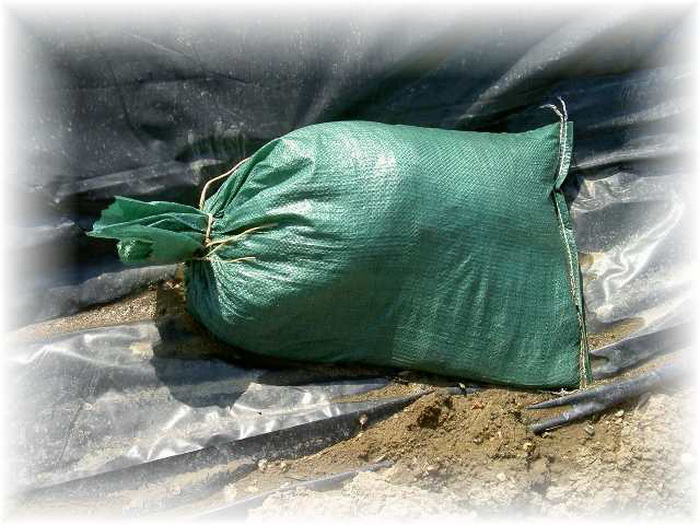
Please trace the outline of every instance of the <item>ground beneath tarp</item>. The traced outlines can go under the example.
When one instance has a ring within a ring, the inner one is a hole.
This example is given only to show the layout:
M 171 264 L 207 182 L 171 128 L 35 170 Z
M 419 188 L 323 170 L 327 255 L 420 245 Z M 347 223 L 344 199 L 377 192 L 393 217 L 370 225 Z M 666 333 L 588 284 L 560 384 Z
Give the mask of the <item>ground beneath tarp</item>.
M 163 512 L 159 515 L 196 516 L 282 487 L 286 489 L 300 482 L 391 461 L 394 466 L 360 474 L 338 488 L 323 492 L 301 489 L 270 495 L 248 511 L 248 518 L 342 516 L 426 517 L 441 513 L 480 518 L 518 513 L 529 516 L 570 517 L 616 516 L 665 517 L 691 517 L 694 507 L 691 473 L 696 455 L 689 419 L 692 389 L 686 386 L 656 392 L 641 403 L 625 405 L 588 420 L 536 436 L 527 431 L 527 423 L 554 411 L 527 411 L 526 406 L 552 397 L 552 393 L 520 391 L 491 387 L 467 395 L 448 395 L 440 389 L 456 382 L 403 372 L 389 387 L 353 397 L 346 401 L 404 395 L 433 387 L 437 389 L 384 421 L 362 420 L 359 434 L 310 456 L 259 461 L 257 469 L 210 497 Z M 92 327 L 182 313 L 181 284 L 172 281 L 125 300 L 68 318 L 35 325 L 16 333 L 16 337 L 44 337 Z M 23 509 L 18 516 L 42 514 L 78 514 L 129 513 L 144 506 L 143 501 L 177 495 L 177 479 L 163 487 L 153 486 L 120 495 L 119 500 Z M 213 341 L 210 346 L 182 349 L 183 355 L 222 357 L 225 347 Z M 182 479 L 183 487 L 194 481 Z

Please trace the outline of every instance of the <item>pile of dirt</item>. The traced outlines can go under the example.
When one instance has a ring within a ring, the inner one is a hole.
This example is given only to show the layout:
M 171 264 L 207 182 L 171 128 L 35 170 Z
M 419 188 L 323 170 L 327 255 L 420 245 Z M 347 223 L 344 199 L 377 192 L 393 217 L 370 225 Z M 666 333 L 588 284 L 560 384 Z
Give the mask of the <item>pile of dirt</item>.
M 282 470 L 288 479 L 300 479 L 350 469 L 388 458 L 396 460 L 392 468 L 376 473 L 361 473 L 346 488 L 321 494 L 303 490 L 273 496 L 249 515 L 255 518 L 270 517 L 363 516 L 372 511 L 381 516 L 401 517 L 401 502 L 408 509 L 415 489 L 428 501 L 442 501 L 442 512 L 481 517 L 523 516 L 561 518 L 594 517 L 634 517 L 653 518 L 690 517 L 693 511 L 693 491 L 691 471 L 695 455 L 692 432 L 687 428 L 691 391 L 687 388 L 652 396 L 644 406 L 616 410 L 594 421 L 579 423 L 538 437 L 528 433 L 524 424 L 529 417 L 522 409 L 542 396 L 492 389 L 467 398 L 447 397 L 438 393 L 426 396 L 407 409 L 351 439 L 307 458 L 270 466 L 243 481 L 245 493 L 266 489 Z M 427 512 L 416 516 L 434 514 L 436 508 L 426 503 Z

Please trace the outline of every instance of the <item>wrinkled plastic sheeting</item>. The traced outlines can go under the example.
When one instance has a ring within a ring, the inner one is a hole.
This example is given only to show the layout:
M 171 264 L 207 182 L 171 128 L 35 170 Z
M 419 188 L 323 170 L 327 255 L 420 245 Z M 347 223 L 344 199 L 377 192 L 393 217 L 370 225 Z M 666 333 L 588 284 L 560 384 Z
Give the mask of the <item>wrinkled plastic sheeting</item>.
M 604 79 L 570 80 L 559 83 L 552 91 L 566 101 L 569 115 L 574 122 L 575 145 L 569 179 L 565 188 L 570 205 L 573 225 L 580 256 L 587 327 L 590 334 L 610 333 L 615 343 L 592 351 L 592 355 L 605 359 L 593 363 L 594 377 L 610 376 L 658 354 L 688 346 L 688 338 L 683 336 L 690 304 L 693 273 L 688 234 L 693 227 L 688 211 L 687 168 L 681 160 L 691 149 L 683 124 L 683 117 L 690 109 L 690 101 L 679 94 L 678 87 L 688 83 L 689 69 L 679 66 L 666 66 L 608 77 Z M 538 111 L 529 109 L 507 119 L 507 130 L 519 129 L 538 121 Z M 645 337 L 656 332 L 658 337 Z
M 666 329 L 651 331 L 645 334 L 628 336 L 617 342 L 592 350 L 591 356 L 604 359 L 597 363 L 593 370 L 596 378 L 606 378 L 616 375 L 621 371 L 634 367 L 650 359 L 666 353 L 677 352 L 690 349 L 689 343 L 691 339 L 690 324 L 681 324 Z M 686 358 L 693 354 L 686 352 Z
M 686 15 L 670 11 L 640 25 L 650 14 L 615 16 L 583 12 L 553 20 L 529 32 L 513 31 L 513 20 L 488 21 L 472 32 L 456 24 L 421 19 L 419 31 L 410 22 L 348 30 L 345 24 L 333 28 L 332 39 L 322 38 L 312 24 L 301 23 L 293 46 L 277 46 L 273 62 L 258 58 L 266 36 L 245 21 L 212 32 L 184 26 L 183 32 L 155 34 L 139 27 L 102 41 L 81 28 L 67 40 L 64 29 L 50 18 L 27 23 L 33 30 L 23 51 L 32 55 L 26 63 L 46 66 L 26 92 L 38 98 L 37 113 L 28 115 L 22 125 L 48 132 L 23 144 L 34 147 L 21 175 L 13 178 L 21 196 L 36 204 L 40 217 L 18 225 L 17 251 L 23 260 L 59 260 L 48 255 L 61 244 L 72 248 L 61 270 L 34 280 L 32 297 L 18 303 L 35 320 L 64 315 L 91 304 L 110 301 L 147 282 L 115 264 L 111 244 L 87 240 L 82 234 L 114 194 L 194 203 L 203 181 L 273 138 L 302 125 L 344 118 L 488 131 L 531 129 L 527 110 L 561 95 L 576 126 L 572 171 L 577 183 L 570 189 L 576 240 L 589 264 L 582 269 L 590 332 L 603 332 L 626 320 L 639 320 L 638 327 L 617 343 L 593 352 L 608 359 L 598 372 L 609 376 L 669 346 L 666 334 L 685 323 L 691 273 L 683 233 L 688 227 L 679 157 L 689 146 L 679 120 L 690 104 L 673 87 L 685 83 L 691 68 L 673 55 Z M 98 287 L 88 294 L 83 285 L 102 275 L 116 286 Z M 49 92 L 66 96 L 57 104 L 50 103 Z
M 22 168 L 11 177 L 18 195 L 39 211 L 13 217 L 17 231 L 14 259 L 42 264 L 18 280 L 28 283 L 26 301 L 18 300 L 28 322 L 65 315 L 87 306 L 115 299 L 148 282 L 115 261 L 112 243 L 89 240 L 82 234 L 115 195 L 195 203 L 203 182 L 283 133 L 311 123 L 347 119 L 486 131 L 520 131 L 533 128 L 533 119 L 544 118 L 535 108 L 561 95 L 576 128 L 569 195 L 576 239 L 583 256 L 584 295 L 590 332 L 603 333 L 631 320 L 637 324 L 621 341 L 592 352 L 606 361 L 593 370 L 599 376 L 613 375 L 665 350 L 681 347 L 692 273 L 683 231 L 689 231 L 684 169 L 677 161 L 690 147 L 681 121 L 691 102 L 674 88 L 685 85 L 693 67 L 677 56 L 687 18 L 683 12 L 672 10 L 614 17 L 606 12 L 561 13 L 539 27 L 521 31 L 521 15 L 477 22 L 467 29 L 457 17 L 389 22 L 377 25 L 323 23 L 328 38 L 309 20 L 294 20 L 295 30 L 271 35 L 245 18 L 232 17 L 214 30 L 179 19 L 160 34 L 131 23 L 128 31 L 100 40 L 104 27 L 91 31 L 83 24 L 66 39 L 66 29 L 52 17 L 27 22 L 26 63 L 41 70 L 23 92 L 37 99 L 36 112 L 26 115 L 16 130 L 30 129 L 33 139 L 20 142 L 28 151 Z M 13 355 L 17 418 L 13 421 L 18 478 L 23 486 L 43 485 L 134 464 L 312 418 L 322 418 L 345 408 L 330 401 L 337 392 L 362 391 L 382 382 L 357 380 L 281 387 L 266 383 L 263 370 L 245 370 L 216 361 L 186 361 L 148 356 L 159 336 L 151 323 L 98 329 L 17 350 Z M 183 398 L 183 385 L 196 380 L 199 386 Z M 115 286 L 93 286 L 100 275 Z
M 136 268 L 118 269 L 114 271 L 105 271 L 77 283 L 59 286 L 49 286 L 43 290 L 35 290 L 20 297 L 13 306 L 14 313 L 21 317 L 28 310 L 32 311 L 33 320 L 37 322 L 74 314 L 85 308 L 119 299 L 135 291 L 143 289 L 149 285 L 174 278 L 177 270 L 177 265 L 165 265 Z
M 577 244 L 582 252 L 584 295 L 590 332 L 602 333 L 634 320 L 622 340 L 591 352 L 605 360 L 593 369 L 598 377 L 611 376 L 661 352 L 683 347 L 691 268 L 684 231 L 690 230 L 684 181 L 688 178 L 679 160 L 690 148 L 681 118 L 691 103 L 677 88 L 686 85 L 694 66 L 683 61 L 679 48 L 689 19 L 683 11 L 673 9 L 620 16 L 597 10 L 558 14 L 540 26 L 521 31 L 522 15 L 478 21 L 466 29 L 456 14 L 445 23 L 425 17 L 373 25 L 323 23 L 328 39 L 311 19 L 293 20 L 294 31 L 273 34 L 242 16 L 227 19 L 215 29 L 178 18 L 163 32 L 148 30 L 131 20 L 128 31 L 102 38 L 103 26 L 90 31 L 84 19 L 72 33 L 50 16 L 26 21 L 25 63 L 42 69 L 23 92 L 39 101 L 16 128 L 47 131 L 21 142 L 27 160 L 11 179 L 20 198 L 29 201 L 38 212 L 14 217 L 18 240 L 13 259 L 43 262 L 40 268 L 26 268 L 27 301 L 19 301 L 27 322 L 66 315 L 86 306 L 115 299 L 147 282 L 117 263 L 112 243 L 88 240 L 83 234 L 115 195 L 195 203 L 203 183 L 275 137 L 311 123 L 353 119 L 482 131 L 523 131 L 545 116 L 537 107 L 560 96 L 566 101 L 575 132 L 569 196 Z M 10 432 L 17 483 L 26 489 L 120 471 L 129 480 L 131 469 L 214 449 L 223 442 L 312 421 L 322 422 L 352 406 L 331 401 L 336 395 L 365 391 L 384 384 L 382 379 L 329 380 L 324 382 L 267 381 L 264 369 L 244 369 L 219 361 L 181 360 L 151 355 L 164 335 L 152 322 L 97 329 L 14 350 L 11 378 L 17 393 Z M 105 273 L 115 284 L 83 293 L 83 284 Z
M 688 149 L 688 140 L 678 121 L 690 102 L 674 88 L 685 85 L 693 67 L 683 61 L 683 37 L 692 30 L 684 9 L 607 11 L 563 9 L 530 23 L 514 13 L 496 17 L 462 14 L 376 21 L 317 20 L 300 12 L 287 22 L 295 28 L 288 33 L 235 16 L 215 30 L 201 20 L 179 19 L 166 32 L 130 22 L 128 32 L 100 27 L 100 31 L 89 31 L 90 20 L 59 24 L 50 16 L 32 16 L 22 21 L 30 30 L 21 48 L 31 57 L 26 63 L 42 64 L 40 83 L 27 85 L 27 92 L 39 100 L 35 114 L 27 115 L 22 125 L 48 131 L 25 142 L 28 152 L 27 176 L 17 177 L 17 190 L 43 212 L 26 220 L 36 229 L 52 224 L 73 248 L 65 269 L 47 268 L 54 278 L 51 284 L 28 277 L 38 291 L 75 285 L 96 275 L 84 268 L 115 261 L 111 242 L 87 241 L 81 234 L 115 195 L 194 203 L 204 182 L 277 136 L 310 123 L 355 119 L 436 127 L 490 131 L 532 129 L 519 116 L 562 95 L 576 128 L 572 171 L 584 180 L 572 206 L 577 243 L 594 261 L 584 273 L 591 331 L 600 331 L 622 319 L 642 318 L 646 332 L 680 323 L 687 300 L 689 270 L 679 235 L 686 223 L 677 157 Z M 77 303 L 58 298 L 55 307 L 31 308 L 40 302 L 40 292 L 26 299 L 27 316 L 68 315 Z M 30 254 L 56 251 L 48 235 Z M 56 261 L 61 258 L 34 256 L 26 259 Z M 112 300 L 106 296 L 94 296 L 95 303 Z
M 375 406 L 376 402 L 334 402 L 337 397 L 358 394 L 387 385 L 385 378 L 316 378 L 312 381 L 296 383 L 292 372 L 241 367 L 215 359 L 188 359 L 156 357 L 153 350 L 175 342 L 165 340 L 154 321 L 93 329 L 17 348 L 13 353 L 9 375 L 12 379 L 13 409 L 10 426 L 14 487 L 24 490 L 60 483 L 283 429 Z
M 685 68 L 666 67 L 629 75 L 624 79 L 612 79 L 596 87 L 594 92 L 624 106 L 625 99 L 631 92 L 636 100 L 630 111 L 614 110 L 603 118 L 593 102 L 582 97 L 571 97 L 570 111 L 578 116 L 579 138 L 573 173 L 578 179 L 579 186 L 570 206 L 579 250 L 584 256 L 582 271 L 588 330 L 592 333 L 617 332 L 620 341 L 593 351 L 594 356 L 605 358 L 605 362 L 594 366 L 594 376 L 599 377 L 612 375 L 656 355 L 689 346 L 687 313 L 691 310 L 691 291 L 694 274 L 688 233 L 694 227 L 690 220 L 687 182 L 691 179 L 682 160 L 691 148 L 682 117 L 690 111 L 690 102 L 673 91 L 688 82 L 688 72 Z M 618 137 L 607 148 L 597 143 L 596 135 L 587 130 L 601 129 Z M 630 327 L 619 333 L 619 328 L 626 324 Z M 562 95 L 567 96 L 567 86 L 563 86 Z

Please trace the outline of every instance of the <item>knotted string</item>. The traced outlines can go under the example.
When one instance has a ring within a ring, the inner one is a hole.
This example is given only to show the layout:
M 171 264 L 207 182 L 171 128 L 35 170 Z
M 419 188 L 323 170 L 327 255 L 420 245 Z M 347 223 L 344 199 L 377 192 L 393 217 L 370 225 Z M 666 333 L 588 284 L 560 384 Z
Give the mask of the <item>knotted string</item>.
M 203 211 L 207 193 L 211 185 L 215 182 L 231 175 L 246 161 L 251 157 L 246 157 L 233 166 L 230 170 L 208 181 L 204 186 L 200 195 L 199 204 L 199 209 Z M 205 237 L 205 247 L 207 247 L 211 244 L 210 238 L 211 230 L 213 223 L 213 216 L 211 213 L 207 213 L 208 217 L 208 222 Z
M 247 260 L 254 260 L 255 256 L 247 256 L 229 260 L 217 259 L 212 259 L 211 255 L 223 246 L 231 242 L 234 242 L 248 235 L 257 231 L 275 226 L 275 223 L 258 226 L 250 228 L 238 234 L 214 241 L 212 241 L 210 237 L 214 219 L 213 214 L 207 212 L 208 220 L 204 241 L 205 249 L 215 245 L 216 247 L 207 253 L 205 257 L 199 258 L 195 258 L 195 260 L 210 261 L 216 261 L 226 263 L 232 263 L 241 262 Z M 208 181 L 204 186 L 200 195 L 199 204 L 199 209 L 203 211 L 204 206 L 208 190 L 213 183 L 234 174 L 240 166 L 251 157 L 246 157 L 233 166 L 230 170 Z

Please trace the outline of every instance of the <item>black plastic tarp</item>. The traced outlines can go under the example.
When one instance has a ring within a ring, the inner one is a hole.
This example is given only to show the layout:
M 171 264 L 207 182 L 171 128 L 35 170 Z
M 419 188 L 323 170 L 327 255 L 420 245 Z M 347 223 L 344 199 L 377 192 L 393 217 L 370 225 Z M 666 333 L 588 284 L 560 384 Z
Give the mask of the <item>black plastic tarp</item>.
M 691 20 L 689 8 L 627 10 L 582 8 L 503 10 L 485 14 L 483 8 L 452 8 L 452 13 L 381 12 L 325 13 L 222 10 L 219 14 L 171 13 L 142 18 L 120 15 L 106 20 L 95 13 L 18 12 L 14 15 L 21 121 L 14 123 L 22 147 L 7 179 L 26 212 L 12 217 L 13 259 L 18 260 L 17 281 L 23 283 L 12 306 L 15 326 L 71 314 L 81 308 L 113 300 L 174 274 L 174 267 L 126 269 L 115 258 L 113 245 L 83 235 L 114 195 L 194 203 L 204 182 L 273 138 L 310 123 L 348 119 L 486 131 L 524 131 L 550 117 L 538 107 L 561 96 L 575 125 L 573 161 L 567 188 L 581 258 L 588 326 L 594 335 L 631 322 L 621 340 L 594 351 L 597 376 L 611 376 L 659 353 L 684 347 L 692 272 L 689 257 L 685 153 L 691 148 L 684 123 L 691 104 L 686 92 L 692 69 L 686 49 Z M 10 352 L 18 411 L 13 430 L 19 452 L 18 487 L 33 489 L 82 479 L 208 450 L 252 436 L 276 435 L 274 431 L 327 421 L 373 407 L 335 404 L 333 396 L 366 391 L 384 384 L 384 378 L 327 378 L 299 384 L 288 378 L 268 383 L 270 371 L 218 361 L 160 358 L 141 351 L 164 343 L 161 331 L 151 320 L 135 324 L 95 329 L 50 340 L 18 345 Z
M 353 378 L 313 377 L 304 382 L 292 371 L 238 367 L 220 360 L 190 360 L 155 356 L 154 349 L 167 354 L 167 345 L 177 344 L 188 335 L 170 333 L 152 321 L 89 330 L 30 345 L 17 353 L 9 372 L 17 386 L 32 385 L 36 388 L 22 390 L 11 418 L 11 426 L 21 428 L 22 440 L 17 442 L 15 450 L 19 460 L 31 458 L 24 468 L 14 469 L 15 483 L 24 489 L 53 484 L 175 455 L 350 412 L 366 411 L 377 402 L 336 403 L 332 399 L 361 393 L 386 385 L 388 381 L 380 377 Z

